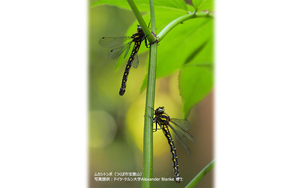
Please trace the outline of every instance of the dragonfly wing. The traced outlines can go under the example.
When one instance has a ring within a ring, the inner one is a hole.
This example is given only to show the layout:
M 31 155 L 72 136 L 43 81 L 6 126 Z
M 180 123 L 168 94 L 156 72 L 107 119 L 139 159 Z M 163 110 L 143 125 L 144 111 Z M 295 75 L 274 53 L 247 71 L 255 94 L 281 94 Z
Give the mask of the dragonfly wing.
M 184 130 L 188 130 L 190 127 L 190 126 L 189 122 L 185 119 L 180 119 L 172 118 L 171 120 L 176 126 L 180 127 Z
M 127 47 L 126 52 L 124 54 L 124 59 L 126 57 L 130 48 L 131 47 Z M 132 43 L 131 41 L 130 45 Z
M 177 122 L 172 119 L 171 118 L 171 122 L 176 126 L 175 129 L 179 130 L 177 131 L 183 134 L 184 136 L 190 140 L 195 143 L 196 142 L 192 135 L 185 131 L 182 127 L 183 125 L 178 124 L 179 121 L 177 121 Z M 178 120 L 177 118 L 176 120 Z
M 173 126 L 169 125 L 169 126 L 172 130 L 175 135 L 180 142 L 183 147 L 188 154 L 189 155 L 191 155 L 191 151 L 190 150 L 186 144 L 186 139 L 185 135 L 184 135 L 180 132 L 176 130 Z
M 103 37 L 99 40 L 99 44 L 104 47 L 108 48 L 112 48 L 120 45 L 127 40 L 132 39 L 131 37 Z
M 118 48 L 116 48 L 110 51 L 109 56 L 109 58 L 113 59 L 117 59 L 124 51 L 128 51 L 128 50 L 130 47 L 132 42 L 130 42 Z
M 133 59 L 132 64 L 133 67 L 136 68 L 138 67 L 139 61 L 138 55 L 136 54 Z

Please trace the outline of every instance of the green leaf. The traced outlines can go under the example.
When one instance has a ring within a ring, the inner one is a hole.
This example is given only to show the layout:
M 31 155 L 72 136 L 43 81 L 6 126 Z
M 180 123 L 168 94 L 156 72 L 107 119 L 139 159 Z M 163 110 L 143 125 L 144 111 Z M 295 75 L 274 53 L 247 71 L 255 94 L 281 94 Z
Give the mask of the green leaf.
M 213 0 L 193 0 L 192 2 L 194 6 L 197 11 L 209 10 L 211 12 L 214 10 L 213 5 Z
M 192 0 L 192 4 L 193 4 L 195 8 L 198 8 L 202 3 L 206 1 L 207 0 Z
M 118 6 L 120 8 L 131 10 L 130 6 L 129 5 L 126 0 L 98 0 L 98 1 L 92 4 L 91 7 L 93 7 L 101 5 L 105 5 Z M 136 0 L 135 2 L 139 10 L 140 11 L 145 12 L 149 12 L 149 1 L 147 0 Z
M 185 118 L 187 117 L 192 107 L 200 101 L 210 92 L 213 87 L 213 75 L 211 71 L 205 67 L 201 66 L 187 66 L 182 69 L 180 77 L 180 86 L 181 94 L 183 102 L 183 111 L 184 109 Z
M 187 8 L 186 4 L 184 0 L 158 0 L 154 1 L 154 4 L 155 8 L 160 7 L 168 8 L 169 9 L 173 8 L 174 9 L 178 9 L 187 10 Z
M 160 44 L 158 53 L 157 72 L 157 77 L 159 78 L 170 75 L 179 69 L 185 64 L 188 57 L 200 46 L 209 39 L 211 38 L 212 34 L 212 28 L 213 24 L 212 19 L 204 18 L 194 18 L 196 19 L 189 20 L 185 22 L 181 25 L 179 25 L 170 32 L 164 39 Z
M 183 108 L 186 118 L 189 113 L 192 107 L 199 102 L 210 92 L 213 87 L 213 47 L 213 40 L 209 39 L 205 44 L 202 50 L 194 56 L 189 62 L 185 64 L 183 69 L 182 69 L 179 81 L 180 91 L 183 103 Z
M 157 0 L 155 1 L 154 2 L 155 9 L 157 12 L 157 9 L 163 9 L 176 10 L 187 11 L 187 7 L 185 2 L 182 0 Z M 98 1 L 92 4 L 91 7 L 99 6 L 100 5 L 108 5 L 117 6 L 121 8 L 131 10 L 130 6 L 128 5 L 127 1 L 123 0 L 98 0 Z M 149 4 L 149 0 L 136 0 L 134 1 L 139 10 L 140 11 L 144 12 L 148 12 L 150 11 Z
M 194 7 L 188 4 L 187 3 L 187 8 L 190 13 L 193 13 L 195 9 Z
M 182 68 L 184 64 L 189 63 L 186 61 L 191 61 L 193 56 L 195 56 L 193 61 L 194 62 L 199 62 L 203 57 L 196 56 L 195 53 L 199 53 L 199 47 L 212 38 L 213 30 L 213 18 L 200 17 L 202 18 L 196 18 L 186 21 L 182 24 L 177 26 L 159 43 L 158 49 L 157 74 L 156 72 L 157 78 L 165 77 L 177 71 Z M 140 91 L 141 91 L 145 88 L 147 80 L 145 78 Z M 212 62 L 212 60 L 209 61 Z
M 199 47 L 193 50 L 195 51 L 191 53 L 189 57 L 187 57 L 186 61 L 184 66 L 191 66 L 196 65 L 207 66 L 212 68 L 214 60 L 213 51 L 213 38 L 212 36 L 206 40 L 202 45 L 199 45 Z

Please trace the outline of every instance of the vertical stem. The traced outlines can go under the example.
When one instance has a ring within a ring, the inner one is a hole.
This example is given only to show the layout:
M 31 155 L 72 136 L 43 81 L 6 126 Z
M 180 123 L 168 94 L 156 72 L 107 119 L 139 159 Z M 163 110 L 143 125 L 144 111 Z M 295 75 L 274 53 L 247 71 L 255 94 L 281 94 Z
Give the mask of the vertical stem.
M 146 98 L 145 114 L 144 127 L 144 140 L 143 163 L 143 177 L 147 179 L 153 177 L 153 123 L 151 119 L 148 116 L 153 117 L 153 112 L 150 108 L 154 108 L 155 94 L 156 71 L 157 47 L 157 43 L 153 43 L 155 44 L 151 44 L 150 48 L 149 59 L 148 80 Z M 150 5 L 151 23 L 151 30 L 155 35 L 156 26 L 155 22 L 154 5 L 153 0 L 149 0 Z M 144 188 L 148 188 L 152 187 L 152 181 L 143 181 L 142 183 L 142 187 Z

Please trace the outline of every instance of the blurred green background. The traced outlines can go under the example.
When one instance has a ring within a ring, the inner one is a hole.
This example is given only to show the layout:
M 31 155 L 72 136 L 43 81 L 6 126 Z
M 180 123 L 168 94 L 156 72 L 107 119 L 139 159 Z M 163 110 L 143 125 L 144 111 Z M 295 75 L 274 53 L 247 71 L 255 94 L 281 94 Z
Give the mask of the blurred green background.
M 104 36 L 110 37 L 124 36 L 130 25 L 135 21 L 135 17 L 131 11 L 125 10 L 112 6 L 99 6 L 89 9 L 88 43 L 89 63 L 88 67 L 89 73 L 89 143 L 88 149 L 89 155 L 89 173 L 88 175 L 89 187 L 93 188 L 100 187 L 141 187 L 141 182 L 94 181 L 94 174 L 100 172 L 142 172 L 143 156 L 142 157 L 143 145 L 143 130 L 145 103 L 145 91 L 140 94 L 140 88 L 144 77 L 146 73 L 147 54 L 139 54 L 140 63 L 138 69 L 131 69 L 128 80 L 126 92 L 122 97 L 118 94 L 125 65 L 116 71 L 115 68 L 117 60 L 112 60 L 108 58 L 109 50 L 100 46 L 98 43 L 99 39 Z M 196 144 L 188 141 L 188 145 L 192 153 L 189 157 L 178 141 L 174 138 L 177 150 L 180 175 L 185 179 L 179 185 L 174 182 L 153 182 L 153 187 L 183 187 L 201 170 L 213 159 L 213 91 L 193 108 L 188 118 L 192 128 L 187 132 L 192 134 L 196 140 Z M 165 106 L 165 110 L 171 117 L 178 118 L 183 118 L 181 100 L 178 88 L 178 80 L 179 70 L 176 73 L 162 79 L 157 80 L 156 87 L 155 109 L 159 106 Z M 170 148 L 167 141 L 161 130 L 153 134 L 154 142 L 154 156 L 153 177 L 173 177 L 173 165 L 171 159 Z M 213 169 L 203 179 L 196 187 L 213 187 Z M 90 1 L 89 6 L 93 3 L 96 1 Z

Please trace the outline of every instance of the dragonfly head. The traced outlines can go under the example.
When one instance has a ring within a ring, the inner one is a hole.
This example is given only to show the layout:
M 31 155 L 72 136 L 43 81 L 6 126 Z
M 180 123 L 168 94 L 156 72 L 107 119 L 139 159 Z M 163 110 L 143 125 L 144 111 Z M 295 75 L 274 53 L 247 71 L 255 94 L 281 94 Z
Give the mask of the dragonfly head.
M 139 25 L 138 24 L 137 30 L 140 31 L 142 30 L 142 27 Z
M 144 33 L 142 28 L 139 24 L 137 28 L 137 33 L 139 33 L 143 35 L 144 35 Z
M 160 107 L 155 110 L 155 114 L 160 114 L 164 113 L 164 107 Z

